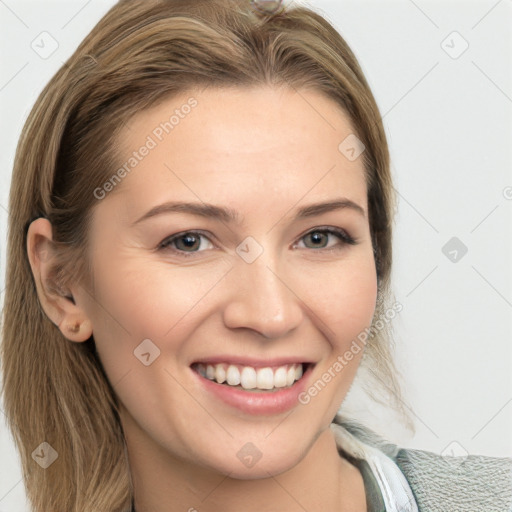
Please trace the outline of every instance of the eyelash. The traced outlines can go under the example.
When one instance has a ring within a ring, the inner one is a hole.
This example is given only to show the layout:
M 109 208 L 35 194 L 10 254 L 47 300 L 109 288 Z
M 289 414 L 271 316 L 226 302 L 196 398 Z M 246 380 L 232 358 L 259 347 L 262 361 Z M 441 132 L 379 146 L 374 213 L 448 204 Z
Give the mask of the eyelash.
M 298 239 L 301 240 L 310 234 L 319 232 L 320 233 L 336 235 L 341 241 L 341 245 L 337 245 L 333 247 L 316 249 L 307 247 L 304 249 L 310 249 L 316 252 L 325 252 L 329 253 L 340 249 L 347 245 L 358 245 L 358 240 L 350 236 L 342 229 L 330 227 L 319 227 L 308 231 Z M 188 234 L 207 238 L 212 243 L 209 238 L 204 232 L 192 230 L 190 231 L 184 231 L 166 238 L 158 245 L 157 250 L 162 251 L 169 251 L 186 258 L 193 257 L 198 253 L 203 252 L 204 251 L 193 251 L 189 252 L 171 248 L 170 245 L 176 240 Z

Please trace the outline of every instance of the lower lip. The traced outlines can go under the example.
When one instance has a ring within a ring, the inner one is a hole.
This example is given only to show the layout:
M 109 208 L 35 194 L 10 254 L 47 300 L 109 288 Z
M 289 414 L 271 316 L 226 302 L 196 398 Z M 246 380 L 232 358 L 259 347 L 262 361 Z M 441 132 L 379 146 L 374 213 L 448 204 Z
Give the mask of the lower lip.
M 215 382 L 203 377 L 195 371 L 191 370 L 201 384 L 206 389 L 208 393 L 217 397 L 222 401 L 232 407 L 236 408 L 245 413 L 256 415 L 267 415 L 278 414 L 289 410 L 300 403 L 299 396 L 305 389 L 314 365 L 309 364 L 302 377 L 291 386 L 275 392 L 254 392 L 241 390 L 233 387 Z

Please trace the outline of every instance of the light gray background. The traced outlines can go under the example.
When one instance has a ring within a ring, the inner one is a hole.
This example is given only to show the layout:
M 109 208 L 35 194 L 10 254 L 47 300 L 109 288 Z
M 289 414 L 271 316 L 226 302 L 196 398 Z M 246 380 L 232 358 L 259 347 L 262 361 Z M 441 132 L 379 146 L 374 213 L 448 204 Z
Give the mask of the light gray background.
M 404 308 L 394 321 L 399 362 L 417 431 L 414 437 L 388 420 L 385 412 L 360 401 L 355 391 L 348 402 L 367 423 L 396 444 L 444 453 L 470 453 L 512 457 L 512 270 L 511 238 L 512 228 L 512 76 L 512 0 L 450 1 L 411 0 L 310 1 L 335 24 L 357 55 L 381 109 L 389 139 L 395 183 L 399 198 L 394 247 L 394 290 Z M 8 193 L 15 146 L 25 118 L 44 85 L 114 2 L 102 0 L 31 1 L 0 0 L 0 139 L 2 143 L 0 154 L 0 300 L 3 304 Z M 28 511 L 16 452 L 0 412 L 0 512 Z M 454 262 L 441 249 L 455 236 L 469 251 Z M 57 41 L 58 49 L 44 60 L 30 45 L 51 49 L 51 41 L 44 31 Z

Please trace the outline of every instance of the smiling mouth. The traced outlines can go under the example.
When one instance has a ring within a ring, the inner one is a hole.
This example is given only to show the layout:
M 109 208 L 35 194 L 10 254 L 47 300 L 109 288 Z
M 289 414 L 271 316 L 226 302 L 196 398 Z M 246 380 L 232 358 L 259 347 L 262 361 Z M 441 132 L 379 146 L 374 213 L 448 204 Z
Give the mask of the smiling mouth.
M 293 363 L 272 367 L 265 367 L 257 368 L 250 366 L 225 363 L 210 364 L 208 363 L 195 363 L 190 367 L 202 377 L 222 385 L 242 390 L 254 392 L 274 392 L 292 387 L 295 383 L 301 379 L 311 363 Z

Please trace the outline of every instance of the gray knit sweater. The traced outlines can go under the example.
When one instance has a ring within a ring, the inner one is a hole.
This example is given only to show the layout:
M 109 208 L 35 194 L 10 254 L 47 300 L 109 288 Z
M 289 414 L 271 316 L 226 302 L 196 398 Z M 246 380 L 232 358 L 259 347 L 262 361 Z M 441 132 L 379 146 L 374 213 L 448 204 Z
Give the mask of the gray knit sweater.
M 471 455 L 464 457 L 445 457 L 432 452 L 414 449 L 404 449 L 386 441 L 371 430 L 357 422 L 337 415 L 331 427 L 335 435 L 339 451 L 360 469 L 364 479 L 369 512 L 393 511 L 448 512 L 512 512 L 512 458 L 500 458 Z

